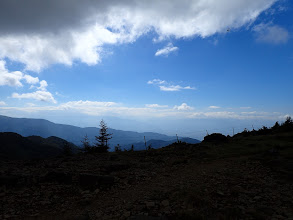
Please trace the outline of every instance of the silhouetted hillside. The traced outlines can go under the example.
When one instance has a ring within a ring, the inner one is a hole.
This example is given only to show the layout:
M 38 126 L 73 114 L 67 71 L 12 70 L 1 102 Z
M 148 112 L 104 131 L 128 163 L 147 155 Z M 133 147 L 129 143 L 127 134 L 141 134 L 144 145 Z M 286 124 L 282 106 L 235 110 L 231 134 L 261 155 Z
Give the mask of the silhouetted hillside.
M 146 150 L 145 144 L 147 147 L 149 146 L 154 149 L 156 149 L 167 146 L 173 143 L 176 143 L 177 141 L 177 139 L 173 139 L 173 140 L 166 141 L 160 140 L 150 140 L 146 142 L 146 144 L 143 142 L 134 143 L 133 146 L 134 146 L 134 150 Z M 189 144 L 195 144 L 200 143 L 200 141 L 196 139 L 188 138 L 182 138 L 178 140 L 181 142 L 185 142 Z M 124 148 L 128 150 L 131 148 L 132 144 L 130 144 L 125 146 L 121 146 L 123 151 Z
M 4 116 L 0 116 L 0 132 L 14 132 L 19 134 L 23 136 L 27 136 L 36 135 L 45 138 L 52 136 L 55 136 L 66 140 L 80 147 L 81 142 L 85 135 L 87 135 L 91 144 L 95 143 L 95 136 L 99 135 L 99 128 L 93 127 L 82 128 L 75 126 L 59 124 L 56 124 L 46 120 L 40 119 L 14 118 Z M 143 142 L 145 136 L 147 140 L 155 140 L 170 141 L 176 139 L 176 137 L 161 134 L 152 132 L 147 132 L 141 133 L 130 131 L 125 131 L 113 129 L 109 128 L 108 132 L 111 133 L 113 138 L 110 141 L 110 148 L 113 149 L 118 143 L 122 146 L 130 145 L 134 143 Z M 97 120 L 97 126 L 100 124 Z
M 145 151 L 129 151 L 102 153 L 82 153 L 67 157 L 58 157 L 40 161 L 36 160 L 28 161 L 6 161 L 0 160 L 0 214 L 0 218 L 7 219 L 93 219 L 191 219 L 293 219 L 293 130 L 280 131 L 273 133 L 269 132 L 265 134 L 257 133 L 253 135 L 229 137 L 225 139 L 219 134 L 210 135 L 208 139 L 198 144 L 174 143 L 164 148 Z M 9 133 L 9 143 L 13 137 L 15 142 L 31 146 L 31 142 L 21 136 Z M 40 142 L 40 137 L 30 137 Z
M 67 142 L 74 152 L 78 151 L 75 145 L 64 140 L 56 137 L 50 137 L 45 139 L 41 137 L 37 136 L 22 137 L 22 136 L 16 133 L 8 132 L 0 132 L 0 158 L 5 159 L 27 159 L 42 158 L 53 157 L 62 154 L 64 146 Z

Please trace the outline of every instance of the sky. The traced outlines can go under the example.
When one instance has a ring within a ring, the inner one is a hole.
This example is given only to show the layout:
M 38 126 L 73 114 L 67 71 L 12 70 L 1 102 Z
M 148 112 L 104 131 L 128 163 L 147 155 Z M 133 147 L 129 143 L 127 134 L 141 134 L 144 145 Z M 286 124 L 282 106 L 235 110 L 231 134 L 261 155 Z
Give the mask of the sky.
M 125 130 L 158 132 L 171 135 L 187 136 L 201 139 L 208 133 L 218 132 L 229 134 L 240 132 L 245 128 L 250 129 L 273 125 L 277 121 L 283 122 L 286 117 L 293 115 L 293 21 L 293 3 L 289 0 L 147 0 L 116 0 L 100 1 L 56 0 L 46 1 L 28 0 L 24 1 L 12 0 L 2 0 L 0 4 L 0 114 L 13 117 L 45 118 L 54 122 L 74 125 L 82 127 L 99 125 L 99 121 L 103 118 L 110 127 Z

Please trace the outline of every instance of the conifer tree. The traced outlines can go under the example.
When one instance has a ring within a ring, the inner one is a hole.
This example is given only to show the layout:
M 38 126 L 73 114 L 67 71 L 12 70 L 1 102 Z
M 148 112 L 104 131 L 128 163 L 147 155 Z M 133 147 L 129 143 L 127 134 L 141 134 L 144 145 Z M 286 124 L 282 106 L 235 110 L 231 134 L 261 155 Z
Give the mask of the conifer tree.
M 107 152 L 109 148 L 108 145 L 108 141 L 112 138 L 112 134 L 108 133 L 108 128 L 104 120 L 101 120 L 100 125 L 100 134 L 99 136 L 95 136 L 97 142 L 96 144 L 96 148 L 98 152 Z

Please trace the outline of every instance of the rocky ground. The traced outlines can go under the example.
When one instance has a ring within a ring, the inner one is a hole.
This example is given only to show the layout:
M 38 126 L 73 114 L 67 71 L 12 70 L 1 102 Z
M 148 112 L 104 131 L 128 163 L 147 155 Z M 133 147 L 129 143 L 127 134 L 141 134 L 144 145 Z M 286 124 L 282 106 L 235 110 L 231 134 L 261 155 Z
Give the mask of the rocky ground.
M 221 157 L 214 154 L 214 149 L 223 146 L 212 146 L 175 144 L 171 146 L 157 150 L 134 152 L 125 152 L 101 154 L 84 154 L 45 160 L 15 161 L 1 161 L 0 180 L 0 219 L 74 219 L 78 220 L 95 219 L 293 219 L 293 186 L 292 175 L 285 170 L 272 169 L 274 163 L 280 161 L 276 155 L 269 156 L 265 161 L 257 155 L 236 155 Z

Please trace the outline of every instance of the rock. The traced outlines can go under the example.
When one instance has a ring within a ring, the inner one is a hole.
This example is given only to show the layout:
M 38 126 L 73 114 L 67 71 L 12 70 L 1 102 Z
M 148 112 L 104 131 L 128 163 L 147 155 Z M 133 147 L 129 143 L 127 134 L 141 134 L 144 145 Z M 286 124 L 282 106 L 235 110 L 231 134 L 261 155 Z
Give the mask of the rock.
M 215 193 L 220 196 L 225 196 L 225 194 L 221 191 L 219 190 Z
M 40 204 L 44 206 L 49 205 L 52 203 L 48 200 L 43 200 L 45 201 L 41 201 Z
M 59 172 L 51 171 L 52 172 L 48 172 L 45 176 L 44 175 L 41 179 L 42 182 L 56 182 L 62 184 L 72 184 L 72 175 L 68 173 L 63 172 Z
M 88 190 L 84 190 L 86 191 L 82 191 L 81 194 L 82 195 L 89 194 L 91 192 Z
M 131 216 L 131 212 L 129 211 L 125 212 L 124 211 L 123 217 L 126 217 L 127 218 Z
M 104 176 L 92 174 L 80 174 L 79 177 L 79 185 L 84 188 L 92 189 L 101 188 L 110 188 L 114 183 L 114 177 L 112 176 Z
M 165 206 L 163 207 L 169 206 L 169 201 L 167 200 L 163 200 L 161 203 L 161 205 Z
M 140 205 L 136 205 L 135 208 L 136 211 L 141 211 L 145 209 L 145 205 L 139 204 Z
M 156 207 L 155 206 L 155 202 L 147 202 L 145 203 L 148 208 Z
M 0 176 L 0 186 L 13 187 L 17 185 L 20 181 L 20 177 L 18 176 Z
M 252 199 L 257 200 L 258 200 L 262 198 L 261 196 L 256 196 Z

